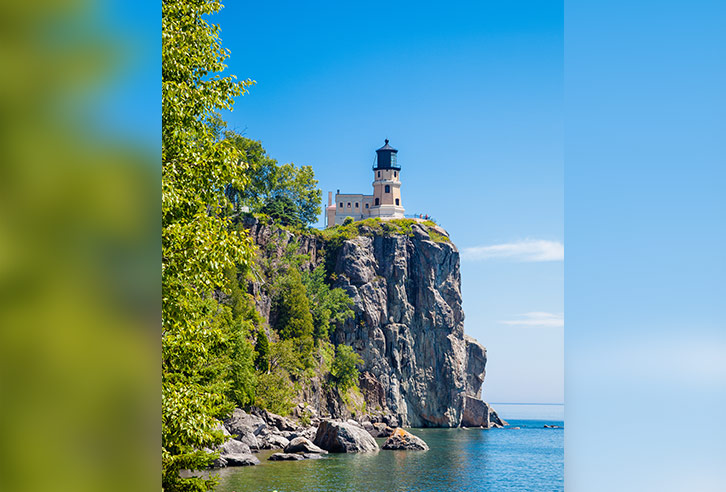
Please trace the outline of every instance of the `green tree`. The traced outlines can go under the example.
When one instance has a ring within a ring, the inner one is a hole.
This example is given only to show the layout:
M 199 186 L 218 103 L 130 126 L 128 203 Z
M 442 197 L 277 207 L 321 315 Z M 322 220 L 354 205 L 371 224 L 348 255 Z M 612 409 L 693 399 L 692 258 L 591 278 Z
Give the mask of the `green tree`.
M 269 157 L 259 141 L 255 141 L 227 130 L 224 138 L 239 151 L 244 161 L 249 164 L 250 185 L 242 188 L 231 185 L 226 188 L 227 197 L 238 206 L 248 206 L 252 212 L 264 213 L 283 225 L 296 226 L 303 226 L 316 222 L 321 212 L 322 194 L 311 166 L 298 167 L 291 163 L 279 165 L 276 160 Z
M 255 365 L 258 370 L 264 373 L 269 372 L 269 358 L 270 356 L 269 341 L 264 329 L 260 329 L 257 336 L 255 347 Z
M 292 382 L 288 373 L 284 370 L 276 369 L 267 373 L 263 373 L 258 376 L 258 381 L 256 397 L 256 405 L 279 415 L 288 415 L 294 406 L 293 399 L 296 393 L 294 384 Z
M 295 269 L 291 269 L 278 282 L 276 286 L 276 294 L 274 298 L 274 328 L 282 340 L 291 340 L 304 366 L 309 368 L 312 363 L 313 333 L 313 320 L 310 307 L 305 288 L 300 273 Z
M 247 336 L 251 325 L 240 319 L 232 321 L 229 326 L 229 333 L 230 344 L 228 352 L 227 378 L 229 383 L 227 394 L 230 400 L 240 407 L 246 406 L 254 402 L 256 380 L 254 366 L 255 352 Z
M 328 340 L 331 323 L 335 324 L 343 322 L 354 315 L 352 308 L 353 301 L 343 289 L 339 288 L 331 289 L 325 280 L 326 275 L 324 265 L 320 265 L 311 272 L 303 274 L 302 279 L 312 311 L 314 329 L 313 334 L 314 341 L 316 345 L 322 340 Z
M 333 361 L 330 374 L 334 383 L 339 390 L 344 393 L 349 389 L 357 386 L 358 379 L 359 375 L 358 366 L 364 363 L 362 359 L 350 346 L 341 344 L 336 347 L 336 355 Z
M 245 188 L 245 165 L 236 147 L 227 141 L 216 139 L 219 110 L 232 108 L 234 97 L 244 93 L 251 81 L 237 82 L 233 76 L 220 77 L 228 53 L 220 44 L 218 26 L 210 25 L 204 16 L 218 12 L 222 5 L 216 0 L 165 0 L 162 4 L 162 488 L 167 491 L 201 491 L 210 489 L 215 482 L 214 478 L 180 478 L 179 471 L 183 469 L 197 470 L 206 468 L 215 456 L 204 451 L 223 441 L 222 433 L 215 428 L 231 407 L 225 395 L 229 388 L 224 373 L 210 368 L 210 360 L 229 352 L 229 336 L 216 320 L 217 308 L 209 304 L 211 293 L 225 286 L 225 270 L 237 264 L 249 264 L 252 248 L 251 241 L 243 234 L 231 231 L 227 217 L 229 205 L 222 190 L 229 182 L 239 189 Z

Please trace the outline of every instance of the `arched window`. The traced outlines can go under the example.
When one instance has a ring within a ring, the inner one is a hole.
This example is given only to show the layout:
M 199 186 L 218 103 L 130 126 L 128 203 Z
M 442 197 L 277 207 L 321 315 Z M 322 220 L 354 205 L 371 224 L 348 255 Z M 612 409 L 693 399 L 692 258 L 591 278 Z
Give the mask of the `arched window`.
M 340 208 L 343 208 L 343 202 L 340 202 Z
M 358 208 L 359 207 L 359 203 L 357 201 L 354 206 L 356 207 L 354 208 Z
M 369 204 L 367 202 L 365 205 L 366 210 L 367 209 L 369 208 Z
M 348 202 L 347 204 L 347 208 L 351 208 L 351 202 Z
M 375 205 L 378 206 L 379 204 L 379 198 L 375 198 Z
M 380 178 L 381 176 L 381 174 L 379 170 L 377 173 L 377 177 Z
M 397 173 L 395 170 L 394 172 L 393 175 L 394 173 L 394 178 L 397 177 Z
M 398 206 L 400 205 L 400 201 L 397 197 L 395 200 L 396 205 Z
M 385 193 L 390 193 L 390 185 L 385 185 Z

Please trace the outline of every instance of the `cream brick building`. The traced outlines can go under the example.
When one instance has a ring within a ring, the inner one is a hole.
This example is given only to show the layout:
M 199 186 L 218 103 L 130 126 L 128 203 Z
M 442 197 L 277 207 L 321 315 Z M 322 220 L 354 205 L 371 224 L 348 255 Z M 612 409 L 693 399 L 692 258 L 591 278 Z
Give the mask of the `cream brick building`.
M 333 202 L 332 191 L 328 195 L 328 205 L 326 209 L 326 228 L 341 224 L 348 217 L 358 220 L 374 217 L 387 218 L 404 218 L 404 209 L 402 205 L 400 173 L 401 169 L 397 162 L 397 150 L 391 147 L 387 138 L 385 145 L 376 151 L 376 162 L 373 167 L 374 178 L 372 195 L 356 194 L 341 194 L 339 189 Z

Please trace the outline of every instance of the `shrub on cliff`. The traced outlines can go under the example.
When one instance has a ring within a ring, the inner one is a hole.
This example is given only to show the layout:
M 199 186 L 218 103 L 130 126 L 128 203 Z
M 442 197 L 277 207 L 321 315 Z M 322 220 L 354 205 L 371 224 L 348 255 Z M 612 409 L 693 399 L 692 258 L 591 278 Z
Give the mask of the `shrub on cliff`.
M 269 369 L 269 340 L 263 328 L 258 333 L 254 350 L 255 350 L 255 367 L 262 372 L 267 372 Z
M 345 393 L 349 389 L 357 386 L 358 379 L 359 375 L 358 366 L 363 364 L 363 359 L 350 346 L 341 344 L 337 346 L 335 358 L 333 361 L 330 373 L 333 382 L 341 393 Z
M 325 280 L 325 269 L 323 265 L 319 265 L 312 272 L 303 274 L 302 279 L 311 308 L 314 328 L 313 333 L 314 342 L 317 346 L 321 340 L 325 341 L 329 340 L 330 325 L 343 322 L 354 315 L 352 308 L 354 302 L 342 288 L 331 289 Z
M 282 340 L 291 340 L 304 366 L 309 367 L 312 362 L 313 335 L 314 327 L 310 305 L 300 273 L 294 269 L 290 269 L 286 275 L 279 279 L 275 287 L 276 291 L 273 304 L 274 314 L 274 323 L 273 327 Z

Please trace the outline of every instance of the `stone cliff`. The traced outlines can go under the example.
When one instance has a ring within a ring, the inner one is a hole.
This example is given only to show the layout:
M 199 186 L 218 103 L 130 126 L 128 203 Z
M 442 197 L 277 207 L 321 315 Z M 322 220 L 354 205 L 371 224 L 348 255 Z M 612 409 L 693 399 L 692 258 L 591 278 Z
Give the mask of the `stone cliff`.
M 503 424 L 487 404 L 481 401 L 481 388 L 485 375 L 486 349 L 474 339 L 464 334 L 464 316 L 461 297 L 459 252 L 444 230 L 432 224 L 408 224 L 403 234 L 382 228 L 359 224 L 357 236 L 330 244 L 320 235 L 296 236 L 286 231 L 272 229 L 253 221 L 246 225 L 263 255 L 279 256 L 292 245 L 309 258 L 302 268 L 311 269 L 325 261 L 335 287 L 342 287 L 353 298 L 355 315 L 332 332 L 331 341 L 336 344 L 344 343 L 353 347 L 364 360 L 359 383 L 371 421 L 383 421 L 390 425 L 420 427 L 494 426 Z M 322 415 L 347 418 L 345 410 L 317 383 L 300 397 Z M 251 287 L 257 296 L 258 310 L 269 318 L 270 301 L 258 284 Z

